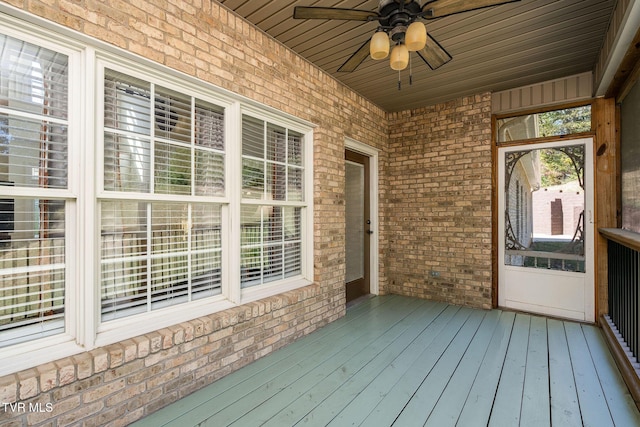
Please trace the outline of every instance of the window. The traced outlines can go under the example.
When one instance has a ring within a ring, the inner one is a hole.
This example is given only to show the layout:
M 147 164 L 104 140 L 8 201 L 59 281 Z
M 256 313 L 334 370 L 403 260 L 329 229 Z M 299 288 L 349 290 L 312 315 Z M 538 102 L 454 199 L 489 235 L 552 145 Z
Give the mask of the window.
M 109 194 L 100 201 L 101 253 L 101 314 L 102 322 L 220 294 L 222 275 L 221 203 L 214 200 L 225 195 L 224 109 L 211 103 L 106 68 L 104 83 L 104 190 Z M 122 197 L 129 193 L 137 193 L 135 200 Z
M 169 326 L 246 302 L 303 286 L 312 280 L 312 233 L 306 230 L 313 214 L 309 196 L 312 170 L 310 125 L 142 59 L 134 63 L 113 53 L 38 29 L 25 30 L 22 23 L 1 15 L 0 40 L 0 376 Z M 82 70 L 95 70 L 95 75 L 81 75 Z
M 502 143 L 519 140 L 557 136 L 572 135 L 589 132 L 591 131 L 591 105 L 585 105 L 583 106 L 553 110 L 530 114 L 503 117 L 496 120 L 497 142 Z
M 249 116 L 244 115 L 242 119 L 242 190 L 241 231 L 241 282 L 243 288 L 301 275 L 302 249 L 302 209 L 304 205 L 303 178 L 304 174 L 303 159 L 303 134 Z
M 65 55 L 4 35 L 0 34 L 0 183 L 2 192 L 12 194 L 11 198 L 3 198 L 0 202 L 0 346 L 1 347 L 65 332 L 66 254 L 69 238 L 65 217 L 73 198 L 69 191 L 68 168 L 68 70 L 69 58 Z
M 101 325 L 174 306 L 192 303 L 209 298 L 237 302 L 247 300 L 241 289 L 264 289 L 266 284 L 276 293 L 279 284 L 305 278 L 303 268 L 305 214 L 309 215 L 306 202 L 304 180 L 307 169 L 304 156 L 305 132 L 255 108 L 236 109 L 223 102 L 218 102 L 205 91 L 175 82 L 168 84 L 159 78 L 145 77 L 139 71 L 104 61 L 103 130 L 103 187 L 99 196 Z M 230 212 L 239 212 L 240 222 L 238 229 L 234 229 Z M 229 165 L 242 163 L 241 170 L 229 169 Z M 228 132 L 237 126 L 240 132 Z M 229 135 L 238 135 L 234 141 Z

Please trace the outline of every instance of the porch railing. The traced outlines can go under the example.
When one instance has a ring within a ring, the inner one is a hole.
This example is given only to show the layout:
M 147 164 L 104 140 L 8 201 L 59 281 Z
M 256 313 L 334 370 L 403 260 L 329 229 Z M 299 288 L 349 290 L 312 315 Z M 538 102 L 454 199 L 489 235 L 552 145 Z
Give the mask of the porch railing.
M 628 347 L 632 362 L 637 363 L 640 353 L 640 319 L 639 315 L 640 301 L 640 239 L 635 234 L 621 230 L 614 230 L 608 229 L 600 231 L 608 240 L 608 302 L 609 306 L 608 315 L 604 317 L 610 324 L 613 330 L 617 332 L 619 341 Z
M 585 255 L 557 252 L 529 250 L 505 250 L 505 255 L 521 257 L 523 265 L 528 267 L 577 272 L 585 272 Z

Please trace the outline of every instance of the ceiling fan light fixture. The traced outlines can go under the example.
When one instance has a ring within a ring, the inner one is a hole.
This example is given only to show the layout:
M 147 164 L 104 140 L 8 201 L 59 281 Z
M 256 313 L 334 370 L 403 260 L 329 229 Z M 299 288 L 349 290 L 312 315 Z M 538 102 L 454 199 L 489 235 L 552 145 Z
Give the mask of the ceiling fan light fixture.
M 407 29 L 405 36 L 405 43 L 409 51 L 419 51 L 423 49 L 426 45 L 427 33 L 425 25 L 421 22 L 416 21 L 411 23 Z
M 389 45 L 389 38 L 386 32 L 382 31 L 377 31 L 373 36 L 370 43 L 370 54 L 373 60 L 378 60 L 383 59 L 387 57 L 389 53 L 390 46 Z
M 354 72 L 369 55 L 376 60 L 388 57 L 391 44 L 390 68 L 398 72 L 409 66 L 410 52 L 416 51 L 421 58 L 433 71 L 452 60 L 451 56 L 427 31 L 424 20 L 436 19 L 477 9 L 494 6 L 520 0 L 379 0 L 377 11 L 335 7 L 295 6 L 293 18 L 298 19 L 330 19 L 367 22 L 378 21 L 379 25 L 374 35 L 363 43 L 336 71 L 341 72 Z
M 391 52 L 390 65 L 391 68 L 398 71 L 406 68 L 408 64 L 409 58 L 409 51 L 406 45 L 402 44 L 397 44 L 399 45 L 394 46 Z

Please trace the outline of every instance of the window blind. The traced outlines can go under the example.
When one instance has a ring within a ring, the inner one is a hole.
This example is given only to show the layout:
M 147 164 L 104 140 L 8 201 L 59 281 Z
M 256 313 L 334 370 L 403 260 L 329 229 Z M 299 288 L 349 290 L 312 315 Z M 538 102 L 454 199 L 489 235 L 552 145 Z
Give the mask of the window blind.
M 241 212 L 241 280 L 243 288 L 283 279 L 301 274 L 302 256 L 301 207 L 286 207 L 263 205 L 243 205 Z
M 65 222 L 67 200 L 52 200 L 47 197 L 51 189 L 66 189 L 68 185 L 68 125 L 67 121 L 68 99 L 68 56 L 6 36 L 0 35 L 0 171 L 0 186 L 10 186 L 16 189 L 35 188 L 37 196 L 22 197 L 0 199 L 0 347 L 64 332 L 66 263 L 65 258 L 66 237 Z
M 203 204 L 125 201 L 103 201 L 101 205 L 102 235 L 101 285 L 102 291 L 102 320 L 106 321 L 219 294 L 221 290 L 221 210 L 219 205 Z
M 0 346 L 8 345 L 58 333 L 64 332 L 65 257 L 64 201 L 50 201 L 39 199 L 17 199 L 14 203 L 14 219 L 11 232 L 5 234 L 0 242 Z M 7 225 L 5 220 L 0 222 L 3 226 Z
M 196 172 L 194 194 L 200 196 L 224 196 L 225 192 L 224 166 L 225 162 L 224 127 L 224 111 L 221 107 L 196 99 L 195 110 L 195 168 Z
M 105 75 L 104 188 L 116 192 L 100 202 L 101 234 L 101 321 L 107 321 L 216 295 L 221 293 L 222 265 L 221 205 L 210 201 L 209 196 L 225 196 L 224 108 L 158 85 L 106 69 Z M 143 192 L 139 200 L 118 200 L 118 192 Z M 176 196 L 184 196 L 184 202 L 175 201 Z M 162 195 L 171 195 L 170 202 Z
M 6 35 L 0 34 L 0 57 L 2 64 L 0 71 L 0 105 L 8 107 L 17 112 L 35 113 L 43 116 L 65 120 L 68 114 L 68 59 L 66 55 L 19 40 Z
M 303 202 L 303 134 L 258 119 L 244 114 L 242 129 L 242 150 L 243 164 L 242 177 L 244 201 L 241 210 L 241 287 L 249 287 L 279 280 L 301 274 L 302 268 L 302 242 L 301 223 L 302 207 L 297 202 Z M 251 200 L 265 201 L 263 203 L 250 202 Z

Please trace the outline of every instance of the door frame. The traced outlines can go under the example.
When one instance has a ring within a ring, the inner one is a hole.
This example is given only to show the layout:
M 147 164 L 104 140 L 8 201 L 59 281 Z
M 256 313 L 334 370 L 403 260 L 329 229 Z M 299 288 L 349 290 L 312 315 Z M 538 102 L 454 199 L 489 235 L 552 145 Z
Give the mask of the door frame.
M 379 295 L 379 197 L 378 167 L 379 161 L 379 151 L 370 146 L 349 138 L 345 138 L 345 149 L 368 157 L 369 161 L 369 209 L 371 223 L 369 229 L 374 233 L 370 235 L 369 243 L 369 268 L 370 294 Z
M 500 198 L 504 196 L 504 189 L 499 185 L 501 181 L 500 174 L 500 153 L 505 149 L 525 149 L 529 147 L 557 143 L 569 144 L 574 143 L 584 143 L 586 150 L 585 155 L 584 176 L 586 193 L 585 194 L 585 239 L 590 239 L 590 244 L 586 244 L 586 264 L 587 268 L 586 277 L 592 283 L 592 295 L 585 295 L 585 321 L 594 323 L 597 310 L 597 283 L 595 271 L 596 256 L 595 207 L 596 194 L 595 189 L 596 180 L 595 173 L 595 136 L 576 135 L 553 138 L 545 138 L 541 140 L 529 140 L 516 143 L 493 144 L 493 184 L 494 188 L 493 197 L 493 220 L 494 276 L 493 306 L 497 308 L 501 306 L 499 302 L 502 300 L 500 293 L 502 289 L 500 277 L 503 262 L 501 249 L 504 245 L 504 231 L 500 224 L 500 215 L 505 215 L 501 208 L 504 202 L 499 203 Z M 588 193 L 592 194 L 587 197 Z

